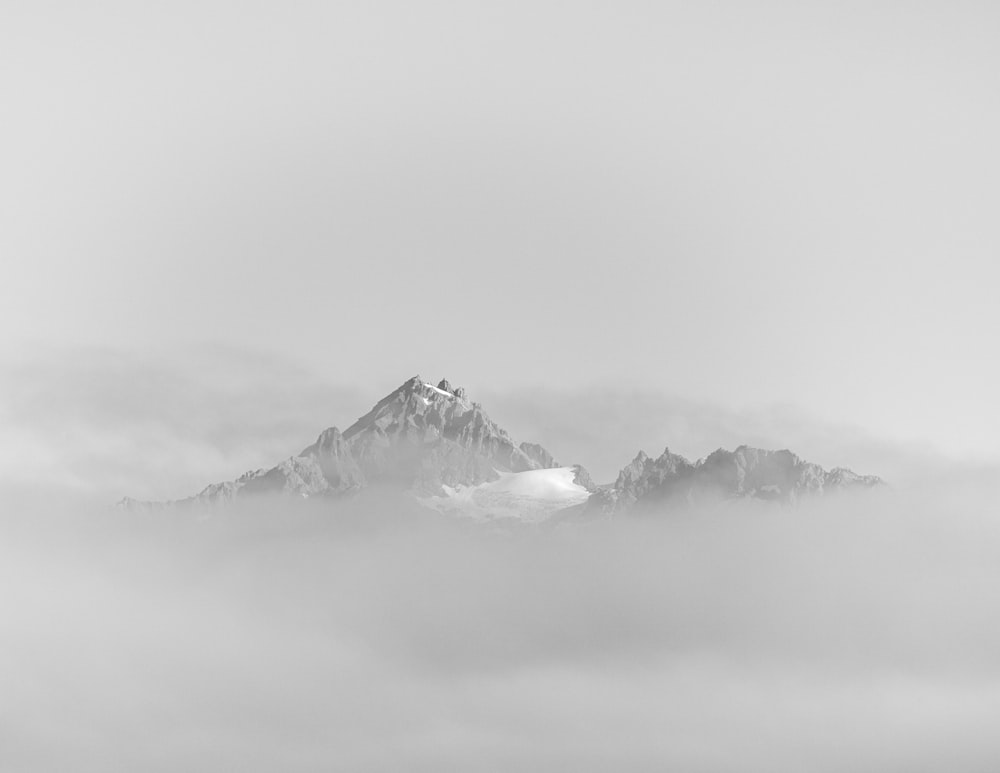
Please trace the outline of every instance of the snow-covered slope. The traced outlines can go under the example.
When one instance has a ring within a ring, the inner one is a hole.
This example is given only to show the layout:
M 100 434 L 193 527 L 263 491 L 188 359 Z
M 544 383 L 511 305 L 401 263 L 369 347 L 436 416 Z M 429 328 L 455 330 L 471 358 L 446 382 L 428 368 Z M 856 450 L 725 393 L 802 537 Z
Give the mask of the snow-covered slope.
M 439 511 L 483 521 L 504 518 L 512 518 L 527 522 L 538 522 L 546 520 L 555 512 L 584 504 L 592 493 L 578 481 L 579 467 L 559 467 L 553 468 L 501 474 L 498 480 L 472 486 L 444 487 L 444 495 L 421 499 L 424 504 Z

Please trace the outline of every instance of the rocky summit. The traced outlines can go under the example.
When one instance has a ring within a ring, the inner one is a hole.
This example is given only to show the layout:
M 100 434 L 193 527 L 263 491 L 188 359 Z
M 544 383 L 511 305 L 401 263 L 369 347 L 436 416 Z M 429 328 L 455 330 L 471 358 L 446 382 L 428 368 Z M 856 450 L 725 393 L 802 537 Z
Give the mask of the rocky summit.
M 373 486 L 392 486 L 422 497 L 445 495 L 446 487 L 474 486 L 496 480 L 503 474 L 559 467 L 550 453 L 537 444 L 516 444 L 509 434 L 490 419 L 479 403 L 470 401 L 464 389 L 454 387 L 445 379 L 435 386 L 415 375 L 375 404 L 371 410 L 342 432 L 336 426 L 323 430 L 313 444 L 271 468 L 247 472 L 235 480 L 210 485 L 196 495 L 177 502 L 215 504 L 264 493 L 281 493 L 303 497 L 342 496 Z M 126 498 L 125 504 L 139 504 Z
M 732 451 L 721 449 L 693 463 L 667 449 L 657 458 L 651 458 L 641 451 L 630 464 L 621 470 L 614 484 L 597 491 L 588 503 L 588 511 L 609 514 L 637 508 L 669 506 L 713 499 L 755 498 L 791 503 L 803 496 L 817 495 L 854 488 L 871 488 L 882 484 L 881 478 L 857 474 L 842 467 L 827 471 L 818 465 L 804 461 L 789 450 L 763 450 L 743 445 Z
M 132 508 L 197 504 L 225 504 L 263 494 L 289 495 L 300 498 L 339 498 L 377 487 L 402 491 L 432 509 L 483 520 L 512 517 L 537 522 L 557 515 L 615 516 L 633 510 L 677 506 L 710 499 L 756 498 L 791 503 L 801 497 L 882 484 L 878 477 L 859 475 L 841 467 L 828 471 L 785 450 L 771 451 L 741 446 L 732 452 L 721 449 L 694 463 L 668 450 L 655 459 L 641 452 L 622 469 L 614 483 L 596 486 L 581 466 L 563 467 L 542 445 L 517 442 L 487 415 L 480 404 L 470 400 L 465 390 L 443 379 L 435 385 L 415 375 L 376 403 L 371 410 L 343 431 L 334 426 L 322 431 L 313 444 L 271 468 L 247 472 L 235 480 L 210 485 L 192 497 L 167 503 L 141 503 L 126 497 L 119 505 Z

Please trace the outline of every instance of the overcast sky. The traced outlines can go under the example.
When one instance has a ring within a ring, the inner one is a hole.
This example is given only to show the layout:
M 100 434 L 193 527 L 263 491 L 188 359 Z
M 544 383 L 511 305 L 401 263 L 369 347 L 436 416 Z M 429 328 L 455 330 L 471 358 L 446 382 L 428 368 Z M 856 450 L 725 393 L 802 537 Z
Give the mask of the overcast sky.
M 60 2 L 1 0 L 0 30 L 0 769 L 24 771 L 496 771 L 998 771 L 1000 536 L 996 517 L 1000 306 L 1000 4 L 993 2 L 277 2 Z M 462 386 L 519 439 L 543 442 L 563 463 L 583 463 L 605 482 L 641 448 L 697 456 L 742 443 L 795 450 L 808 460 L 882 475 L 894 485 L 862 499 L 834 496 L 780 509 L 749 501 L 670 515 L 528 533 L 465 529 L 375 497 L 317 509 L 254 502 L 209 519 L 141 517 L 106 507 L 121 496 L 172 499 L 288 457 L 333 423 L 343 427 L 414 373 Z
M 1000 424 L 995 330 L 1000 329 L 1000 190 L 1000 7 L 993 3 L 246 3 L 47 3 L 7 1 L 0 26 L 0 182 L 3 355 L 11 362 L 46 345 L 114 347 L 137 353 L 210 343 L 280 354 L 322 378 L 376 398 L 416 372 L 466 385 L 471 390 L 627 386 L 743 410 L 785 405 L 892 440 L 921 438 L 946 451 L 995 456 Z

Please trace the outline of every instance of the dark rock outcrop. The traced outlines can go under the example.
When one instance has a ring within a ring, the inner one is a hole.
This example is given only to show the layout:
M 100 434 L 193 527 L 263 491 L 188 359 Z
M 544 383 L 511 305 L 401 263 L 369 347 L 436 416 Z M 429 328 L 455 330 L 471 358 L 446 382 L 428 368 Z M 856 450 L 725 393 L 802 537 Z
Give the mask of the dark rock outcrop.
M 554 468 L 560 466 L 549 452 L 539 444 L 522 442 L 518 448 L 530 459 L 536 463 L 539 468 Z

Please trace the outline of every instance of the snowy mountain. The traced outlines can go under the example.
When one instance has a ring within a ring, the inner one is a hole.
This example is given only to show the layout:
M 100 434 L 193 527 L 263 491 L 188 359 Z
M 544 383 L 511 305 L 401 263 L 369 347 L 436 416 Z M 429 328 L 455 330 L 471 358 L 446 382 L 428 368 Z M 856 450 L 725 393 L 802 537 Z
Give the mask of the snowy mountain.
M 845 468 L 837 468 L 827 471 L 818 465 L 804 461 L 789 450 L 769 451 L 743 445 L 732 451 L 721 449 L 694 463 L 666 449 L 660 457 L 653 459 L 641 451 L 630 464 L 621 470 L 614 484 L 599 491 L 588 501 L 587 508 L 590 513 L 612 514 L 637 508 L 686 504 L 712 499 L 756 498 L 791 503 L 803 496 L 818 495 L 855 488 L 870 488 L 883 484 L 879 477 L 859 475 Z
M 415 376 L 377 402 L 372 409 L 342 432 L 335 426 L 322 431 L 313 444 L 273 467 L 248 472 L 233 481 L 211 484 L 193 497 L 168 503 L 143 503 L 127 498 L 119 504 L 128 508 L 229 503 L 262 494 L 281 494 L 304 498 L 333 498 L 355 495 L 372 488 L 402 491 L 432 510 L 484 520 L 507 518 L 536 523 L 560 515 L 612 516 L 648 506 L 678 505 L 713 498 L 759 498 L 791 502 L 804 495 L 819 495 L 841 489 L 876 486 L 882 482 L 874 476 L 861 476 L 842 468 L 826 471 L 786 451 L 768 451 L 741 446 L 734 451 L 720 450 L 694 463 L 667 450 L 656 460 L 640 452 L 611 485 L 596 486 L 581 466 L 561 466 L 546 449 L 536 443 L 518 443 L 459 388 L 442 379 L 436 386 Z
M 196 495 L 175 503 L 219 504 L 263 493 L 281 493 L 311 498 L 345 496 L 377 485 L 408 491 L 420 499 L 444 498 L 459 490 L 497 481 L 504 475 L 560 467 L 549 452 L 537 444 L 518 444 L 489 417 L 478 403 L 470 401 L 464 389 L 452 387 L 446 379 L 435 386 L 415 376 L 376 403 L 373 408 L 342 432 L 335 426 L 322 431 L 313 444 L 271 468 L 247 472 L 235 480 L 210 485 Z M 126 499 L 124 505 L 134 506 L 143 504 Z

